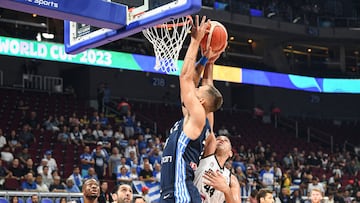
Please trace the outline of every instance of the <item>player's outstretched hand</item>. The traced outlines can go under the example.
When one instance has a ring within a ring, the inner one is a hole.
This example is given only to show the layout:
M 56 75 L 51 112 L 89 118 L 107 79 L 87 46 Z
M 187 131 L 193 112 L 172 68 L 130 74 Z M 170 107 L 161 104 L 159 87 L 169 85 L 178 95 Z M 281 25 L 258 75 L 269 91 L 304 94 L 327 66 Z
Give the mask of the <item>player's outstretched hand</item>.
M 195 21 L 196 22 L 192 21 L 191 36 L 193 40 L 195 40 L 200 43 L 203 38 L 205 35 L 207 31 L 208 25 L 209 27 L 210 19 L 206 20 L 206 16 L 203 16 L 200 23 L 199 15 L 196 15 L 195 17 Z

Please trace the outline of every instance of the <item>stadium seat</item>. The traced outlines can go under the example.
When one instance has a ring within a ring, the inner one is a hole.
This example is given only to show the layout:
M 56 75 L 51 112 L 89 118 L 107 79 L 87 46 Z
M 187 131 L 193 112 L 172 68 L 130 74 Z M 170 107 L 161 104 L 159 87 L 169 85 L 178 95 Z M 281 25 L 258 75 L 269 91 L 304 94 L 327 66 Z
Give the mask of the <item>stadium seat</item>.
M 32 203 L 31 197 L 30 197 L 26 198 L 26 199 L 25 203 Z
M 53 203 L 52 199 L 46 198 L 42 198 L 41 201 L 41 203 Z
M 9 203 L 9 202 L 6 198 L 0 197 L 0 203 Z

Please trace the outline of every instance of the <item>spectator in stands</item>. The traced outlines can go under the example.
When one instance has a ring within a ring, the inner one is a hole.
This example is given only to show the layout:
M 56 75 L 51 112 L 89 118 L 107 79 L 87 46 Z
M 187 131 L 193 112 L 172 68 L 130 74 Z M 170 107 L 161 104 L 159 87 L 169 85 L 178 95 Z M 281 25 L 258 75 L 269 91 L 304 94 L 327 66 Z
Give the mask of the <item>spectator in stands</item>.
M 148 141 L 153 139 L 153 134 L 152 136 L 151 129 L 148 127 L 146 127 L 144 132 L 143 135 L 144 133 L 144 138 L 146 142 L 150 142 Z
M 10 147 L 12 152 L 15 152 L 16 149 L 20 149 L 22 146 L 22 145 L 19 138 L 18 133 L 17 135 L 16 130 L 11 130 L 10 135 L 7 140 L 7 142 Z
M 0 150 L 2 150 L 2 149 L 6 144 L 7 146 L 7 142 L 6 138 L 3 133 L 3 131 L 0 127 Z
M 155 179 L 153 175 L 153 172 L 150 167 L 150 163 L 144 163 L 144 168 L 140 171 L 139 176 L 139 180 L 142 181 L 146 181 L 151 182 L 155 181 Z
M 103 143 L 103 148 L 106 149 L 107 152 L 110 152 L 111 150 L 111 146 L 113 145 L 111 145 L 113 138 L 113 132 L 111 128 L 112 128 L 110 124 L 109 124 L 107 128 L 108 129 L 105 129 L 102 137 L 99 137 L 99 139 L 97 139 Z
M 88 114 L 84 114 L 80 120 L 80 126 L 82 127 L 86 126 L 90 124 L 90 121 L 87 115 Z
M 105 181 L 101 181 L 100 184 L 100 195 L 98 199 L 98 202 L 101 203 L 112 203 L 113 201 L 111 193 L 108 190 L 108 183 Z
M 232 168 L 236 169 L 236 168 L 240 167 L 242 171 L 246 171 L 246 168 L 241 156 L 237 153 L 234 154 L 234 159 L 232 163 Z
M 155 181 L 160 182 L 161 174 L 161 164 L 160 164 L 161 162 L 157 163 L 155 163 L 154 166 L 153 176 L 155 179 Z
M 138 176 L 137 166 L 132 166 L 130 170 L 130 178 L 133 180 L 139 180 L 139 174 Z
M 120 102 L 117 107 L 118 112 L 119 110 L 120 116 L 121 118 L 127 115 L 128 112 L 131 112 L 131 107 L 130 105 L 125 98 L 122 98 Z
M 75 184 L 73 179 L 69 178 L 66 181 L 66 187 L 65 185 L 66 192 L 73 193 L 79 193 L 80 191 L 79 187 Z
M 23 167 L 24 174 L 26 174 L 30 172 L 34 174 L 36 177 L 38 173 L 37 171 L 37 167 L 34 164 L 32 158 L 28 158 L 26 161 L 24 168 Z
M 61 179 L 60 176 L 54 176 L 54 180 L 52 184 L 51 184 L 49 188 L 50 192 L 63 192 L 67 191 L 65 189 L 65 187 L 63 183 L 61 183 Z
M 80 131 L 78 126 L 76 126 L 72 129 L 74 130 L 70 133 L 70 137 L 73 144 L 77 146 L 84 146 L 83 137 L 82 133 Z
M 118 173 L 116 178 L 117 182 L 117 184 L 131 184 L 132 180 L 130 176 L 130 173 L 125 166 L 122 166 L 120 169 L 120 173 Z
M 314 176 L 312 179 L 312 182 L 308 184 L 308 186 L 307 191 L 310 192 L 314 190 L 320 191 L 321 193 L 322 194 L 320 195 L 325 194 L 325 189 L 321 183 L 319 183 L 319 181 L 318 177 Z
M 14 159 L 11 164 L 9 168 L 8 167 L 9 173 L 11 178 L 15 178 L 19 180 L 22 179 L 25 174 L 24 173 L 19 161 L 19 159 L 15 158 Z
M 56 121 L 52 115 L 49 115 L 47 119 L 47 121 L 46 119 L 43 123 L 43 128 L 44 126 L 45 130 L 49 131 L 53 131 L 54 132 L 59 131 L 57 120 Z
M 282 188 L 281 189 L 281 193 L 280 191 L 279 197 L 278 197 L 281 202 L 282 203 L 290 203 L 290 189 L 285 187 L 284 187 Z
M 96 140 L 100 140 L 100 138 L 104 136 L 104 133 L 102 129 L 101 130 L 101 126 L 100 124 L 96 124 L 95 127 L 95 128 L 92 133 L 95 137 Z
M 130 111 L 128 111 L 126 115 L 126 116 L 123 117 L 124 127 L 125 133 L 125 137 L 128 138 L 132 138 L 134 135 L 134 130 L 135 120 L 136 122 L 135 117 L 135 115 L 132 115 Z
M 137 135 L 143 135 L 144 134 L 144 130 L 140 121 L 137 121 L 135 126 L 134 127 L 134 134 Z
M 30 129 L 31 130 L 40 129 L 40 123 L 37 117 L 37 113 L 35 111 L 31 111 L 30 114 L 29 118 L 27 119 L 25 123 L 29 125 Z
M 138 147 L 137 147 L 139 150 L 140 152 L 142 149 L 146 149 L 147 147 L 147 143 L 144 139 L 144 136 L 141 134 L 139 134 L 137 138 L 137 143 Z
M 88 170 L 87 176 L 86 174 L 83 178 L 83 181 L 86 181 L 88 179 L 92 179 L 99 180 L 94 168 L 92 167 L 91 166 Z
M 22 130 L 19 134 L 19 140 L 21 144 L 27 144 L 28 146 L 35 142 L 36 142 L 36 138 L 35 137 L 30 131 L 30 126 L 28 124 L 24 124 Z
M 52 171 L 56 171 L 58 167 L 57 166 L 56 160 L 52 157 L 52 150 L 47 150 L 44 155 L 44 157 L 47 161 L 47 163 L 49 167 L 50 170 Z
M 112 198 L 114 201 L 114 203 L 131 203 L 133 200 L 133 191 L 131 186 L 127 184 L 123 184 L 121 185 L 119 184 L 115 186 L 112 192 Z
M 271 168 L 271 164 L 268 162 L 266 162 L 264 169 L 261 170 L 259 176 L 260 182 L 261 180 L 262 187 L 266 188 L 270 190 L 273 190 L 274 188 L 274 182 L 275 184 L 274 176 L 274 172 L 270 170 Z
M 87 133 L 83 134 L 83 141 L 85 145 L 96 145 L 97 141 L 95 136 L 92 134 L 92 130 L 89 126 L 87 129 L 86 127 L 86 132 Z
M 27 173 L 25 177 L 25 181 L 22 182 L 21 186 L 22 190 L 27 191 L 35 191 L 36 189 L 36 182 L 34 181 L 34 177 L 32 173 Z
M 72 179 L 74 184 L 75 182 L 75 185 L 79 188 L 81 188 L 82 187 L 83 179 L 81 175 L 80 174 L 80 170 L 78 166 L 75 166 L 73 169 L 73 173 L 69 176 L 67 180 L 71 179 L 71 181 Z
M 320 167 L 322 163 L 321 164 L 321 160 L 317 157 L 313 151 L 312 150 L 309 154 L 309 156 L 308 156 L 306 161 L 307 165 L 309 165 L 315 167 Z
M 229 136 L 230 134 L 228 130 L 225 126 L 226 125 L 222 125 L 220 129 L 218 131 L 218 135 L 220 135 Z
M 90 148 L 89 146 L 85 146 L 83 152 L 84 150 L 83 154 L 80 155 L 81 171 L 81 176 L 84 177 L 87 175 L 88 171 L 89 168 L 94 166 L 95 162 L 93 157 L 91 153 L 90 152 Z
M 128 142 L 129 141 L 125 140 L 125 134 L 124 134 L 122 126 L 120 124 L 114 134 L 114 138 L 116 145 L 120 147 L 120 149 L 123 149 L 123 151 L 128 144 Z M 127 142 L 122 142 L 125 141 Z
M 80 120 L 77 115 L 76 112 L 73 112 L 71 116 L 69 118 L 69 122 L 68 122 L 70 127 L 72 127 L 79 126 L 80 124 Z
M 99 112 L 95 111 L 94 111 L 92 117 L 90 118 L 90 122 L 92 126 L 95 126 L 102 123 L 100 123 L 100 119 Z
M 48 160 L 44 158 L 43 158 L 40 163 L 40 164 L 37 168 L 37 172 L 38 174 L 42 174 L 43 172 L 44 165 L 45 166 L 47 166 L 48 168 Z M 49 168 L 49 173 L 52 173 L 52 170 Z
M 295 189 L 292 193 L 290 197 L 290 203 L 304 203 L 304 201 L 301 196 L 300 193 L 299 189 Z
M 8 178 L 9 176 L 9 172 L 5 166 L 4 167 L 3 162 L 0 158 L 0 189 L 3 189 L 3 186 L 5 182 L 5 178 Z
M 19 197 L 17 196 L 13 196 L 11 197 L 9 202 L 12 203 L 19 203 Z
M 140 162 L 135 152 L 133 151 L 130 152 L 130 157 L 126 158 L 126 165 L 128 165 L 130 167 L 137 166 L 135 167 L 139 166 Z
M 42 177 L 41 174 L 38 174 L 36 177 L 36 181 L 35 179 L 36 185 L 36 191 L 41 192 L 49 192 L 49 189 L 47 185 L 42 181 Z
M 160 165 L 161 161 L 161 157 L 160 152 L 158 148 L 154 148 L 149 154 L 149 162 L 153 165 L 157 163 L 159 163 Z
M 66 125 L 62 126 L 62 128 L 61 133 L 60 131 L 57 137 L 57 140 L 62 144 L 64 145 L 71 144 L 71 140 L 69 132 L 68 127 L 69 126 Z
M 95 162 L 94 166 L 96 173 L 97 174 L 99 179 L 102 180 L 106 174 L 106 168 L 108 159 L 108 155 L 105 155 L 101 145 L 102 145 L 102 142 L 100 146 L 99 144 L 96 148 L 95 151 L 92 155 Z
M 129 138 L 128 146 L 125 149 L 124 155 L 125 157 L 129 157 L 130 155 L 130 151 L 134 151 L 136 154 L 140 154 L 138 152 L 138 148 L 136 144 L 136 140 L 133 138 Z
M 105 115 L 103 112 L 98 114 L 100 115 L 99 121 L 102 128 L 104 128 L 109 124 L 109 120 Z
M 43 173 L 39 175 L 43 176 L 42 177 L 42 182 L 48 186 L 49 188 L 50 186 L 53 182 L 53 177 L 51 172 L 50 174 L 50 170 L 48 166 L 43 166 Z
M 62 127 L 64 126 L 68 126 L 68 122 L 67 121 L 63 115 L 60 115 L 58 119 L 57 118 L 55 115 L 55 120 L 57 120 L 57 125 L 59 128 L 60 129 L 64 128 Z
M 29 147 L 26 145 L 24 145 L 22 150 L 16 154 L 16 156 L 19 160 L 22 165 L 26 165 L 27 160 L 32 157 L 31 156 L 29 153 Z
M 120 165 L 122 156 L 119 152 L 119 149 L 117 147 L 113 147 L 112 150 L 111 156 L 109 158 L 109 165 L 108 167 L 109 175 L 111 174 L 114 180 L 116 178 L 117 170 L 117 166 Z
M 14 156 L 11 151 L 10 147 L 7 145 L 5 145 L 2 150 L 1 153 L 1 160 L 5 161 L 6 163 L 10 163 L 14 160 Z
M 31 197 L 31 203 L 39 203 L 39 198 L 37 194 L 33 194 Z

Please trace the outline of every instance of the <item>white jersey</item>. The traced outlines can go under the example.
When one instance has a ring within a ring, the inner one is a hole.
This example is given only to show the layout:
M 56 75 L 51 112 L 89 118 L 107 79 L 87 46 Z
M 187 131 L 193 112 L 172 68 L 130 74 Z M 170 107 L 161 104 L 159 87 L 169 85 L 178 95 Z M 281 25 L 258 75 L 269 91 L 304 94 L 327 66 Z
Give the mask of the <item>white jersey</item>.
M 198 189 L 200 193 L 202 200 L 203 203 L 221 203 L 225 201 L 225 197 L 223 193 L 220 191 L 216 190 L 210 186 L 203 183 L 204 180 L 203 175 L 209 170 L 216 171 L 220 171 L 226 179 L 227 184 L 230 185 L 230 178 L 231 174 L 229 170 L 226 168 L 221 168 L 217 160 L 215 155 L 213 154 L 201 159 L 197 168 L 195 172 L 195 176 L 194 183 L 195 185 Z

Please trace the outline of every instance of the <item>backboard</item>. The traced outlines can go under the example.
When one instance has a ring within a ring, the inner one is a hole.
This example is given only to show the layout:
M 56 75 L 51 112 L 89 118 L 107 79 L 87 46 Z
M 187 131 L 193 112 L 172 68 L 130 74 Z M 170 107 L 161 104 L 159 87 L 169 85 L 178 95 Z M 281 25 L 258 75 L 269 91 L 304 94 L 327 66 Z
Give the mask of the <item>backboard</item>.
M 201 9 L 201 0 L 112 0 L 111 2 L 127 6 L 127 15 L 123 16 L 125 20 L 125 26 L 119 29 L 111 29 L 95 27 L 87 24 L 84 24 L 71 21 L 64 21 L 64 40 L 65 50 L 67 53 L 74 54 L 81 52 L 87 49 L 97 47 L 102 45 L 131 35 L 139 32 L 146 28 L 161 24 L 170 20 L 193 14 L 197 12 Z

